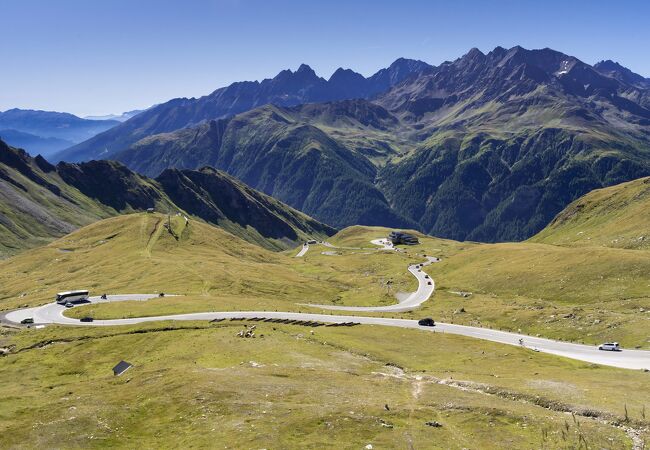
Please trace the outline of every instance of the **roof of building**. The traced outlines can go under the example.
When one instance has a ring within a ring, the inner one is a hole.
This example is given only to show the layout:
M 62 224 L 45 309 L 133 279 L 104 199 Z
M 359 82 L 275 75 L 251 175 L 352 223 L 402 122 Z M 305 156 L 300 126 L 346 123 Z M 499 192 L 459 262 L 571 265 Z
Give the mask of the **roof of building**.
M 129 363 L 123 360 L 122 360 L 112 369 L 114 373 L 114 375 L 120 375 L 133 366 Z

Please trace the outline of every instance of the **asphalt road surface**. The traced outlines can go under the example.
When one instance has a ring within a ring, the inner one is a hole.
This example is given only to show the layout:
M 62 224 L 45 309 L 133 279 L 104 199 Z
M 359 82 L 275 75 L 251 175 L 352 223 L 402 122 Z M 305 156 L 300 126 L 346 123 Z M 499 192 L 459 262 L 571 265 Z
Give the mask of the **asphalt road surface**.
M 634 350 L 624 350 L 620 352 L 600 351 L 594 346 L 562 342 L 515 333 L 453 324 L 437 323 L 435 327 L 419 326 L 416 320 L 358 316 L 354 315 L 337 315 L 288 312 L 250 311 L 242 312 L 209 312 L 108 320 L 97 320 L 85 323 L 73 318 L 65 317 L 62 313 L 67 309 L 62 305 L 52 303 L 43 306 L 10 312 L 4 317 L 9 321 L 19 323 L 22 319 L 30 317 L 34 319 L 35 323 L 80 326 L 109 326 L 130 325 L 148 322 L 172 320 L 179 321 L 188 321 L 192 320 L 207 321 L 217 319 L 244 318 L 267 318 L 312 321 L 331 323 L 355 322 L 363 324 L 415 329 L 432 332 L 454 334 L 506 344 L 519 346 L 519 339 L 523 339 L 524 346 L 529 349 L 592 363 L 630 369 L 650 369 L 650 351 Z M 116 295 L 104 300 L 95 297 L 91 298 L 91 303 L 134 300 L 146 300 L 157 295 Z
M 309 249 L 309 244 L 305 243 L 297 255 L 295 256 L 296 258 L 301 257 L 305 255 Z

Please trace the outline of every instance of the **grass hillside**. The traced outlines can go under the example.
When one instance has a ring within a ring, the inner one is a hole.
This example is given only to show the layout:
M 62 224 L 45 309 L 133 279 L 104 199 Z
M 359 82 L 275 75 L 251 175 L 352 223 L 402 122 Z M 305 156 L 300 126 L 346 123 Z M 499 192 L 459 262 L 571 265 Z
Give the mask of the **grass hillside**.
M 38 304 L 50 301 L 56 292 L 78 288 L 90 289 L 94 294 L 109 293 L 155 293 L 162 292 L 186 295 L 181 302 L 185 305 L 198 301 L 204 309 L 206 298 L 212 299 L 207 303 L 211 308 L 232 307 L 231 301 L 236 297 L 239 307 L 248 303 L 248 308 L 276 306 L 294 299 L 316 300 L 330 289 L 327 283 L 304 277 L 288 268 L 288 257 L 249 243 L 217 227 L 191 220 L 186 224 L 184 218 L 173 215 L 171 233 L 167 228 L 167 215 L 137 213 L 103 220 L 78 230 L 44 247 L 32 250 L 0 263 L 0 303 L 3 309 L 14 308 L 22 304 Z
M 116 214 L 113 209 L 83 194 L 76 188 L 67 184 L 50 164 L 40 157 L 33 159 L 24 152 L 10 147 L 0 140 L 0 259 L 12 255 L 28 248 L 39 246 L 89 223 Z
M 106 217 L 154 208 L 159 211 L 182 214 L 217 225 L 246 240 L 271 250 L 282 250 L 293 247 L 300 242 L 314 238 L 323 238 L 333 234 L 335 230 L 217 170 L 206 168 L 196 171 L 168 170 L 156 180 L 136 174 L 120 163 L 109 161 L 93 161 L 81 164 L 61 163 L 54 167 L 41 157 L 32 158 L 22 150 L 9 147 L 0 140 L 0 259 L 43 244 L 85 225 Z
M 650 249 L 650 178 L 643 178 L 607 188 L 593 191 L 570 204 L 545 228 L 529 241 L 568 246 L 601 246 L 631 249 Z
M 295 251 L 276 255 L 254 247 L 242 247 L 243 242 L 217 229 L 194 222 L 189 240 L 184 241 L 162 234 L 172 251 L 155 252 L 153 258 L 145 257 L 147 246 L 135 253 L 124 251 L 138 232 L 148 236 L 164 217 L 155 220 L 148 215 L 132 215 L 99 223 L 82 230 L 81 241 L 73 234 L 46 247 L 15 257 L 3 266 L 0 281 L 7 287 L 0 291 L 0 299 L 8 299 L 7 308 L 23 303 L 47 301 L 57 291 L 81 284 L 97 292 L 168 292 L 188 295 L 144 302 L 104 304 L 73 310 L 69 314 L 80 316 L 90 312 L 101 318 L 116 318 L 214 310 L 269 309 L 320 311 L 297 303 L 312 303 L 354 306 L 387 305 L 395 303 L 397 293 L 415 291 L 416 281 L 406 270 L 407 265 L 423 260 L 423 254 L 439 256 L 443 260 L 427 270 L 436 282 L 436 294 L 417 311 L 382 315 L 397 317 L 416 318 L 429 315 L 441 321 L 489 327 L 593 344 L 614 339 L 626 347 L 650 348 L 650 260 L 644 251 L 596 247 L 572 248 L 532 243 L 488 244 L 465 243 L 420 236 L 421 244 L 402 253 L 374 251 L 369 241 L 387 234 L 389 230 L 375 227 L 352 227 L 342 231 L 330 240 L 334 245 L 351 248 L 334 250 L 315 244 L 304 258 L 293 258 Z M 230 244 L 235 249 L 254 248 L 259 259 L 270 264 L 257 267 L 248 258 L 224 259 L 222 253 Z M 122 221 L 129 231 L 102 245 L 106 254 L 97 261 L 93 244 L 112 234 L 109 230 Z M 193 241 L 199 236 L 223 236 L 202 242 L 199 251 Z M 107 269 L 105 261 L 114 261 Z M 41 261 L 54 261 L 48 265 Z
M 13 346 L 14 352 L 3 358 L 0 376 L 4 396 L 0 416 L 0 427 L 4 446 L 77 447 L 212 447 L 216 441 L 233 448 L 366 448 L 399 448 L 406 442 L 415 448 L 478 449 L 525 448 L 582 448 L 632 449 L 632 436 L 639 442 L 649 437 L 644 432 L 643 408 L 650 400 L 647 374 L 599 367 L 459 337 L 415 331 L 390 330 L 379 327 L 317 328 L 312 336 L 306 327 L 258 323 L 257 338 L 243 339 L 236 337 L 243 324 L 230 322 L 215 325 L 193 322 L 93 329 L 52 327 L 28 332 L 1 331 L 0 344 Z M 123 375 L 114 378 L 110 368 L 122 358 L 135 366 Z M 434 421 L 441 425 L 437 429 L 426 424 Z
M 293 247 L 297 244 L 312 239 L 323 239 L 335 233 L 336 230 L 271 197 L 251 188 L 244 183 L 225 173 L 208 167 L 204 167 L 198 171 L 170 169 L 163 172 L 155 181 L 173 203 L 188 213 L 209 223 L 219 226 L 243 239 L 271 250 L 282 250 Z
M 358 258 L 367 258 L 361 271 L 382 273 L 386 297 L 376 297 L 370 304 L 382 304 L 396 291 L 414 290 L 411 278 L 404 269 L 409 262 L 419 261 L 422 254 L 438 256 L 443 260 L 426 269 L 436 283 L 436 290 L 432 299 L 415 312 L 396 314 L 392 316 L 415 318 L 429 315 L 441 321 L 496 328 L 553 338 L 595 344 L 610 340 L 618 341 L 627 347 L 650 348 L 650 258 L 646 251 L 600 247 L 576 248 L 526 242 L 490 244 L 469 243 L 446 240 L 420 235 L 420 245 L 405 248 L 406 253 L 369 256 L 358 250 L 338 250 L 338 256 L 323 255 L 317 250 L 306 260 L 313 264 L 330 264 L 333 270 L 347 271 Z M 344 247 L 370 246 L 368 240 L 387 235 L 388 229 L 366 227 L 350 227 L 340 232 L 329 241 Z M 341 301 L 347 305 L 369 304 L 351 299 Z M 385 285 L 388 280 L 392 283 L 390 288 Z
M 650 403 L 650 379 L 645 372 L 608 368 L 458 336 L 371 326 L 335 328 L 258 323 L 255 339 L 237 338 L 242 322 L 226 322 L 155 323 L 124 327 L 22 329 L 0 328 L 0 347 L 7 349 L 0 376 L 4 399 L 0 414 L 0 430 L 7 445 L 111 447 L 156 446 L 208 446 L 218 440 L 228 446 L 249 448 L 398 447 L 406 442 L 414 447 L 465 448 L 637 448 L 650 437 L 645 410 Z M 442 261 L 426 268 L 437 283 L 435 296 L 415 313 L 393 314 L 399 317 L 420 317 L 503 328 L 587 342 L 617 337 L 626 347 L 647 345 L 648 315 L 632 314 L 635 307 L 648 304 L 649 267 L 644 251 L 603 248 L 576 249 L 542 244 L 473 244 L 420 236 L 421 244 L 401 252 L 348 249 L 335 250 L 313 244 L 304 258 L 293 258 L 295 252 L 270 252 L 209 224 L 174 216 L 168 230 L 165 215 L 139 213 L 105 219 L 76 231 L 44 247 L 27 251 L 0 263 L 0 305 L 3 310 L 49 302 L 56 291 L 84 287 L 96 294 L 165 292 L 182 295 L 143 302 L 124 302 L 74 308 L 67 313 L 74 316 L 119 317 L 217 310 L 313 310 L 299 303 L 378 304 L 395 302 L 394 293 L 413 290 L 416 284 L 405 268 L 426 254 L 440 256 Z M 329 240 L 340 247 L 372 247 L 368 240 L 387 235 L 388 229 L 352 226 Z M 110 368 L 123 358 L 135 366 L 119 378 L 113 376 Z M 460 297 L 458 291 L 472 291 L 470 297 Z

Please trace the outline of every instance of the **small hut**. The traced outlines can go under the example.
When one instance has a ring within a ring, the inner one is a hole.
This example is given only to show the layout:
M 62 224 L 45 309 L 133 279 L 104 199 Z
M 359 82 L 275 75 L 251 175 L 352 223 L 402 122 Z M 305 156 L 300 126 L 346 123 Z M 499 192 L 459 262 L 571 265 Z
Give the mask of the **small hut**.
M 129 363 L 123 360 L 122 360 L 115 366 L 112 369 L 115 376 L 118 376 L 122 374 L 127 370 L 133 366 Z

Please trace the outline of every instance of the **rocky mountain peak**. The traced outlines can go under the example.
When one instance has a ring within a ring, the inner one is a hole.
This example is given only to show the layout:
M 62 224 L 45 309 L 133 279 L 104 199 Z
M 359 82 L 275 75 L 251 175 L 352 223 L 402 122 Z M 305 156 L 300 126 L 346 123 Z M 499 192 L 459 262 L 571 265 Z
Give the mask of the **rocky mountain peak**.
M 309 65 L 302 63 L 299 67 L 295 73 L 297 74 L 310 75 L 316 76 L 315 72 Z
M 637 85 L 643 85 L 646 87 L 650 86 L 650 80 L 634 72 L 618 63 L 611 60 L 604 60 L 594 64 L 594 69 L 603 75 L 613 78 L 628 84 Z
M 332 75 L 328 81 L 331 83 L 355 81 L 365 80 L 364 76 L 350 69 L 338 68 Z
M 477 48 L 475 47 L 469 50 L 468 53 L 463 56 L 463 58 L 472 58 L 470 59 L 482 58 L 486 55 Z

